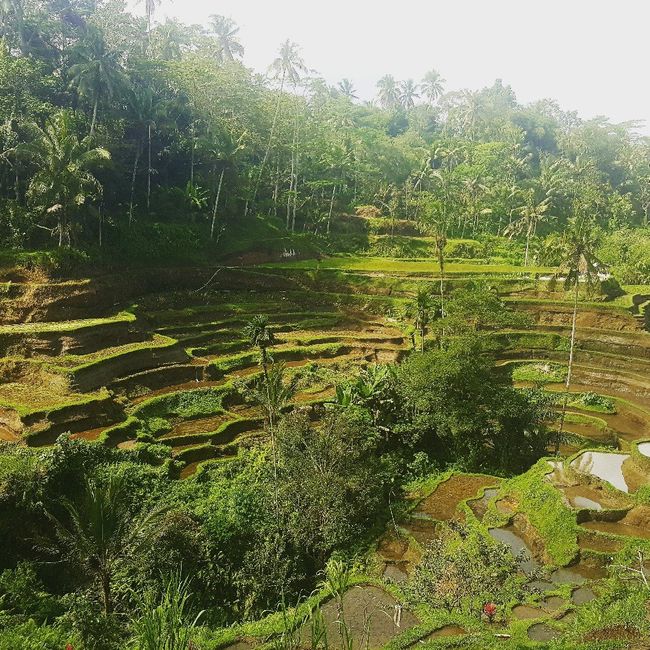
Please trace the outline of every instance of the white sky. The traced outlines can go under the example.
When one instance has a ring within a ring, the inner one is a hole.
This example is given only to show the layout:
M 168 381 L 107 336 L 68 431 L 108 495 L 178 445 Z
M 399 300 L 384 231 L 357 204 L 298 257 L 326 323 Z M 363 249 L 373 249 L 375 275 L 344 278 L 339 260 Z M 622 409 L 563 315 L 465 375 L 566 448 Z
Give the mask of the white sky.
M 246 49 L 244 63 L 259 71 L 265 71 L 284 39 L 289 38 L 301 45 L 304 61 L 333 84 L 346 76 L 352 80 L 362 100 L 374 96 L 376 80 L 389 72 L 399 79 L 411 77 L 418 81 L 429 68 L 436 68 L 447 81 L 446 89 L 481 88 L 500 78 L 512 87 L 521 103 L 547 97 L 556 99 L 565 110 L 577 110 L 583 118 L 606 114 L 612 121 L 645 120 L 645 132 L 650 134 L 650 113 L 649 52 L 650 0 L 400 0 L 163 0 L 157 14 L 158 21 L 169 15 L 188 23 L 205 24 L 208 15 L 216 13 L 231 17 L 239 24 L 241 41 Z M 142 13 L 142 3 L 135 10 Z

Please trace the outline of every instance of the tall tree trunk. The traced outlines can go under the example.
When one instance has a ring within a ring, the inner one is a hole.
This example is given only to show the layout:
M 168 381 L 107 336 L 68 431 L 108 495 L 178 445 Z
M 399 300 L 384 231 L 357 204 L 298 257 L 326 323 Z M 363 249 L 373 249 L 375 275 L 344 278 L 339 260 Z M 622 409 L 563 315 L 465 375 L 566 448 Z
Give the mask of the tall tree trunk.
M 106 571 L 102 571 L 100 574 L 100 578 L 102 590 L 102 595 L 104 614 L 107 615 L 111 614 L 113 610 L 112 596 L 111 591 L 110 577 Z
M 327 235 L 331 234 L 330 233 L 331 220 L 332 216 L 335 196 L 336 190 L 336 183 L 334 183 L 332 188 L 332 192 L 331 196 L 328 216 L 327 227 Z
M 190 183 L 193 187 L 194 183 L 194 177 L 195 155 L 195 131 L 194 122 L 192 122 L 191 127 L 191 150 L 190 173 Z
M 215 198 L 212 216 L 210 236 L 211 240 L 214 238 L 214 230 L 216 221 L 217 211 L 220 196 L 225 169 L 224 166 L 221 171 L 217 190 Z
M 129 211 L 129 228 L 132 224 L 133 216 L 134 199 L 135 187 L 139 158 L 141 153 L 142 145 L 142 141 L 140 138 L 136 146 L 136 153 L 135 157 L 132 171 L 131 184 L 130 194 Z
M 148 164 L 147 187 L 147 213 L 150 209 L 151 181 L 151 176 L 152 172 L 151 163 L 151 123 L 148 126 Z
M 566 412 L 572 376 L 572 370 L 574 359 L 576 328 L 578 306 L 579 290 L 579 275 L 577 276 L 574 293 L 574 299 L 570 345 L 569 357 L 565 387 L 562 405 L 562 409 L 559 427 L 555 444 L 555 455 L 558 455 L 561 442 L 563 436 Z
M 278 118 L 285 79 L 285 72 L 283 71 L 281 82 L 275 109 L 268 142 L 256 182 L 254 188 L 252 196 L 246 204 L 244 216 L 247 216 L 250 206 L 254 205 L 263 173 L 269 156 L 272 145 Z
M 526 241 L 525 252 L 524 266 L 528 266 L 529 249 L 530 235 L 530 228 L 528 228 L 527 233 Z
M 91 138 L 93 137 L 96 123 L 98 107 L 98 97 L 96 97 L 94 103 L 90 129 L 89 136 Z

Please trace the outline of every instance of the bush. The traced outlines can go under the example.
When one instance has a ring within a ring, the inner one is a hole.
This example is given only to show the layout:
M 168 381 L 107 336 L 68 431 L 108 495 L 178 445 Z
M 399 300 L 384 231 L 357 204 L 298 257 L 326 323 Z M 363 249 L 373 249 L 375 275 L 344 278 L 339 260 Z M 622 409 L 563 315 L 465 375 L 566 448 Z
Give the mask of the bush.
M 445 608 L 450 612 L 458 611 L 480 617 L 485 602 L 494 602 L 504 615 L 508 603 L 523 599 L 525 578 L 521 576 L 520 565 L 525 559 L 523 555 L 513 556 L 508 546 L 490 539 L 477 531 L 458 526 L 456 530 L 448 530 L 447 535 L 441 539 L 433 540 L 426 549 L 421 562 L 417 565 L 411 582 L 408 588 L 409 598 L 413 604 L 424 602 L 433 606 Z
M 371 205 L 362 205 L 355 208 L 355 214 L 360 217 L 367 218 L 380 218 L 382 215 L 381 210 L 375 206 Z

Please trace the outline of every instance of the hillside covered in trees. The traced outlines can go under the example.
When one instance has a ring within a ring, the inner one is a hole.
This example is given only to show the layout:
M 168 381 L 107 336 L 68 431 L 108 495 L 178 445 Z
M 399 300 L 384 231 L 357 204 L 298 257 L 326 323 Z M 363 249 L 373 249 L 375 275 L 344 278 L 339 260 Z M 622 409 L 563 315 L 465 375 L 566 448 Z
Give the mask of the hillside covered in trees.
M 158 0 L 146 0 L 144 18 L 130 14 L 121 0 L 0 0 L 0 650 L 329 650 L 438 648 L 586 650 L 650 648 L 650 142 L 638 125 L 583 118 L 550 100 L 523 105 L 501 79 L 484 89 L 447 92 L 445 79 L 434 68 L 421 79 L 379 78 L 373 101 L 362 101 L 349 79 L 326 84 L 290 39 L 281 44 L 265 75 L 250 69 L 236 23 L 216 14 L 204 26 L 157 20 Z

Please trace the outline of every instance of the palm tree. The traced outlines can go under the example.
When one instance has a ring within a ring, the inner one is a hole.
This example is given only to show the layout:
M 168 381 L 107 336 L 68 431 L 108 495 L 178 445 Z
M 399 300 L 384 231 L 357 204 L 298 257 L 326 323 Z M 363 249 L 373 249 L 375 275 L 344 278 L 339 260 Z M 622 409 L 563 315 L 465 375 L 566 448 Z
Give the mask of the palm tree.
M 134 196 L 136 179 L 139 159 L 146 139 L 147 143 L 147 186 L 146 201 L 147 211 L 150 207 L 152 167 L 152 135 L 160 117 L 164 115 L 166 106 L 160 96 L 154 91 L 150 85 L 145 83 L 134 86 L 128 96 L 129 107 L 133 115 L 137 130 L 143 132 L 137 140 L 131 182 L 131 189 L 129 209 L 129 225 L 133 219 Z
M 403 108 L 410 109 L 415 106 L 415 100 L 419 98 L 419 86 L 411 78 L 405 81 L 402 81 L 399 85 L 399 101 Z
M 379 104 L 385 109 L 390 110 L 396 108 L 399 104 L 399 99 L 400 95 L 398 85 L 395 79 L 392 75 L 384 75 L 377 83 Z
M 429 322 L 432 308 L 431 294 L 427 288 L 419 287 L 414 301 L 416 314 L 415 323 L 415 327 L 420 333 L 420 352 L 424 351 L 426 333 L 426 329 Z
M 145 11 L 147 23 L 147 34 L 150 41 L 153 18 L 156 10 L 160 4 L 161 4 L 162 0 L 144 0 L 145 7 Z
M 584 283 L 588 293 L 592 290 L 595 282 L 598 277 L 599 261 L 595 254 L 599 241 L 599 235 L 592 220 L 588 216 L 580 215 L 574 219 L 566 233 L 564 260 L 560 266 L 561 272 L 566 273 L 564 284 L 565 290 L 573 289 L 573 308 L 569 356 L 560 423 L 555 445 L 555 453 L 559 453 L 559 446 L 563 436 L 565 419 L 571 382 L 574 359 L 580 281 Z
M 132 514 L 132 501 L 129 487 L 121 474 L 111 474 L 105 482 L 86 480 L 81 497 L 77 501 L 63 500 L 64 517 L 48 510 L 48 516 L 53 524 L 57 542 L 66 559 L 76 566 L 82 566 L 98 581 L 105 615 L 113 611 L 112 585 L 114 576 L 120 564 L 130 560 L 151 541 L 162 516 L 169 508 L 157 508 L 134 518 Z
M 433 69 L 426 73 L 421 84 L 422 91 L 430 104 L 434 104 L 437 99 L 442 95 L 444 89 L 443 85 L 445 81 L 441 76 L 439 72 Z
M 285 381 L 285 376 L 286 372 L 284 363 L 280 362 L 271 364 L 268 369 L 267 375 L 253 393 L 253 397 L 258 404 L 263 407 L 266 417 L 267 424 L 274 444 L 274 432 L 277 424 L 283 411 L 291 402 L 296 393 L 298 377 L 294 377 L 289 381 Z
M 77 55 L 81 61 L 71 66 L 69 70 L 71 86 L 75 87 L 79 96 L 87 98 L 92 106 L 92 116 L 89 136 L 93 136 L 97 119 L 98 107 L 101 101 L 108 101 L 113 97 L 126 85 L 127 79 L 118 61 L 118 54 L 108 50 L 104 39 L 100 31 L 94 29 L 90 32 L 89 37 L 82 46 L 78 48 Z
M 279 114 L 283 90 L 286 82 L 290 82 L 295 88 L 301 80 L 301 75 L 309 71 L 301 57 L 297 44 L 287 39 L 282 45 L 278 55 L 269 68 L 274 78 L 279 80 L 279 87 L 273 119 L 265 152 L 254 187 L 250 205 L 255 202 L 260 184 L 272 146 Z M 249 204 L 247 204 L 245 213 L 247 213 Z
M 42 209 L 47 214 L 57 214 L 57 226 L 51 230 L 58 233 L 59 246 L 63 245 L 64 236 L 70 241 L 70 219 L 72 210 L 84 204 L 90 199 L 100 196 L 102 192 L 102 186 L 89 169 L 110 158 L 109 152 L 102 148 L 90 148 L 90 138 L 78 139 L 73 129 L 70 114 L 65 111 L 61 111 L 52 116 L 43 129 L 32 124 L 33 140 L 17 149 L 17 153 L 30 161 L 36 169 L 28 188 L 27 197 L 32 204 Z
M 238 36 L 239 28 L 232 19 L 219 15 L 211 15 L 209 21 L 210 32 L 216 37 L 217 47 L 217 58 L 219 62 L 232 62 L 237 58 L 242 58 L 244 54 L 244 48 L 238 40 Z
M 357 99 L 356 91 L 352 83 L 349 79 L 345 78 L 338 83 L 338 89 L 341 94 L 348 99 L 351 100 Z
M 217 163 L 220 164 L 221 168 L 216 188 L 212 212 L 210 234 L 210 238 L 213 239 L 217 217 L 217 213 L 225 172 L 228 167 L 233 165 L 238 153 L 245 149 L 245 143 L 248 136 L 248 132 L 243 132 L 236 140 L 229 131 L 224 131 L 218 138 L 210 139 L 207 149 L 209 154 L 215 161 L 215 173 L 217 168 Z
M 257 347 L 260 353 L 260 362 L 262 366 L 265 379 L 268 383 L 268 364 L 270 359 L 268 351 L 268 347 L 272 346 L 275 340 L 273 332 L 270 327 L 268 316 L 264 315 L 256 315 L 244 326 L 243 334 L 249 341 L 252 347 Z
M 531 238 L 535 235 L 538 223 L 548 217 L 547 212 L 550 206 L 550 199 L 546 198 L 537 204 L 534 198 L 534 193 L 531 189 L 527 194 L 527 199 L 526 204 L 517 210 L 520 216 L 519 218 L 514 220 L 505 228 L 504 233 L 511 238 L 515 235 L 525 233 L 526 237 L 526 241 L 524 265 L 528 266 L 530 242 Z

